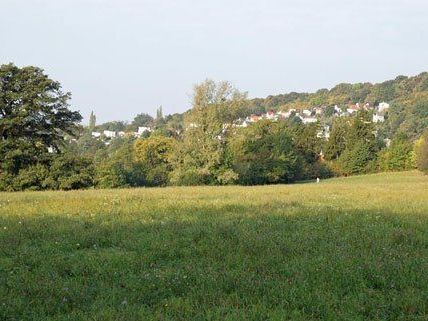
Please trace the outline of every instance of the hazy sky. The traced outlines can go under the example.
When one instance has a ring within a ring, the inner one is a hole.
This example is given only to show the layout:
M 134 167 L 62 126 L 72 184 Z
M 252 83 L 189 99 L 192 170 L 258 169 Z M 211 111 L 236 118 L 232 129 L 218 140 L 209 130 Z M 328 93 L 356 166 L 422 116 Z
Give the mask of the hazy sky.
M 34 65 L 42 67 L 50 76 L 63 84 L 64 89 L 73 93 L 72 108 L 80 110 L 85 117 L 94 109 L 99 121 L 118 119 L 131 120 L 135 114 L 143 112 L 153 113 L 160 104 L 166 113 L 181 112 L 188 108 L 193 85 L 207 78 L 230 81 L 241 90 L 248 91 L 252 98 L 293 91 L 309 91 L 332 86 L 340 82 L 381 81 L 400 75 L 414 75 L 428 70 L 428 0 L 195 0 L 0 0 L 0 63 L 13 62 L 19 66 Z

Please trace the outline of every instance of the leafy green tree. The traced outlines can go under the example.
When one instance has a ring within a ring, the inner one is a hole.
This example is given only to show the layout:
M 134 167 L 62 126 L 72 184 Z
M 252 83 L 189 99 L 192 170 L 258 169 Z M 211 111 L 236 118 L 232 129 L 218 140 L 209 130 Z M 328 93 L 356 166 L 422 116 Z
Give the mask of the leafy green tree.
M 43 190 L 50 187 L 48 181 L 50 173 L 48 166 L 41 164 L 35 164 L 20 170 L 18 175 L 14 176 L 12 181 L 10 183 L 9 190 L 19 191 L 28 190 Z
M 346 148 L 346 138 L 348 131 L 350 127 L 348 119 L 343 118 L 338 118 L 334 120 L 330 134 L 329 140 L 327 142 L 325 146 L 324 155 L 327 160 L 337 160 Z
M 365 173 L 369 172 L 372 168 L 373 164 L 371 163 L 374 158 L 373 150 L 371 149 L 370 145 L 366 143 L 362 140 L 361 140 L 346 148 L 338 160 L 343 174 L 348 175 L 356 174 Z
M 92 110 L 89 118 L 89 131 L 93 131 L 96 125 L 96 117 L 93 111 Z
M 171 177 L 173 184 L 219 184 L 223 182 L 223 174 L 231 169 L 224 166 L 225 149 L 228 133 L 231 128 L 233 123 L 239 116 L 241 111 L 245 108 L 247 100 L 247 95 L 238 91 L 229 82 L 222 82 L 216 83 L 210 79 L 194 87 L 193 105 L 192 110 L 186 115 L 185 122 L 185 129 L 182 140 L 180 140 L 173 158 L 174 170 Z
M 390 147 L 385 149 L 380 152 L 378 161 L 380 169 L 384 171 L 392 171 L 409 170 L 414 168 L 414 164 L 413 160 L 414 156 L 413 145 L 406 137 L 402 136 L 398 136 L 392 143 Z
M 123 121 L 110 121 L 96 126 L 96 130 L 101 131 L 107 130 L 112 131 L 118 132 L 119 131 L 124 131 L 127 127 L 127 123 Z
M 166 122 L 165 127 L 166 132 L 169 137 L 179 138 L 180 136 L 183 132 L 184 127 L 183 126 L 183 114 L 176 114 L 178 113 L 166 116 L 165 121 Z
M 317 137 L 318 125 L 317 123 L 304 125 L 305 124 L 297 124 L 290 127 L 290 133 L 293 138 L 293 144 L 297 151 L 304 159 L 308 163 L 315 163 L 319 158 L 320 153 L 322 148 L 322 144 L 321 139 Z
M 49 169 L 49 175 L 43 184 L 51 189 L 70 190 L 86 188 L 90 187 L 94 185 L 94 167 L 91 159 L 70 154 L 64 154 L 54 158 L 53 162 Z
M 422 136 L 418 140 L 415 145 L 415 154 L 416 166 L 419 170 L 428 174 L 428 129 L 426 129 Z
M 330 106 L 332 105 L 328 106 L 327 106 L 324 111 L 324 116 L 327 118 L 332 117 L 334 115 L 335 111 L 334 106 Z
M 112 153 L 109 157 L 96 164 L 95 177 L 95 183 L 98 188 L 111 188 L 126 187 L 145 186 L 145 176 L 144 174 L 145 170 L 142 164 L 135 159 L 134 148 L 133 144 L 126 144 Z
M 285 183 L 294 181 L 299 174 L 301 161 L 294 149 L 291 135 L 284 128 L 282 124 L 275 123 L 268 121 L 260 121 L 246 128 L 238 130 L 230 139 L 229 147 L 232 157 L 233 170 L 238 174 L 239 179 L 239 183 L 247 185 L 260 184 Z
M 8 172 L 16 174 L 23 168 L 37 163 L 40 158 L 47 153 L 47 149 L 51 147 L 57 150 L 64 144 L 64 136 L 69 135 L 74 135 L 77 130 L 77 124 L 82 118 L 79 112 L 71 111 L 68 104 L 71 94 L 62 92 L 60 83 L 51 79 L 43 73 L 42 69 L 35 67 L 26 67 L 20 68 L 12 64 L 0 65 L 0 157 L 2 161 L 0 165 L 0 172 Z
M 154 121 L 154 128 L 158 130 L 159 131 L 164 131 L 165 129 L 165 119 L 163 113 L 162 106 L 160 106 L 156 111 L 156 117 Z
M 152 116 L 146 113 L 141 113 L 136 116 L 135 117 L 131 124 L 133 129 L 133 130 L 137 130 L 138 127 L 151 127 L 153 124 L 154 120 Z
M 146 139 L 138 139 L 135 144 L 135 157 L 137 161 L 141 162 L 145 169 L 146 181 L 147 184 L 153 186 L 162 186 L 167 185 L 169 178 L 169 173 L 171 172 L 172 168 L 170 160 L 175 147 L 175 140 L 171 138 L 157 135 L 153 135 Z

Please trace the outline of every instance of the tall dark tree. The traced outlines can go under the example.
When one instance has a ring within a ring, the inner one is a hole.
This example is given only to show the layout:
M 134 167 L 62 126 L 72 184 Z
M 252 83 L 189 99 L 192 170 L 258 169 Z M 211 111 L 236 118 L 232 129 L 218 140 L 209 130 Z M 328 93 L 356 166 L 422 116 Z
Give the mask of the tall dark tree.
M 95 128 L 96 124 L 96 117 L 93 111 L 92 110 L 89 118 L 89 128 L 91 131 Z
M 163 117 L 163 113 L 162 106 L 161 106 L 157 109 L 156 113 L 156 117 L 157 121 L 158 119 L 162 119 Z
M 0 65 L 0 158 L 2 162 L 0 170 L 15 173 L 21 168 L 38 161 L 40 156 L 45 153 L 49 147 L 58 150 L 63 143 L 65 135 L 74 135 L 77 129 L 77 124 L 82 118 L 79 112 L 71 111 L 68 104 L 71 94 L 63 92 L 60 83 L 49 78 L 39 67 L 28 67 L 20 68 L 12 64 Z

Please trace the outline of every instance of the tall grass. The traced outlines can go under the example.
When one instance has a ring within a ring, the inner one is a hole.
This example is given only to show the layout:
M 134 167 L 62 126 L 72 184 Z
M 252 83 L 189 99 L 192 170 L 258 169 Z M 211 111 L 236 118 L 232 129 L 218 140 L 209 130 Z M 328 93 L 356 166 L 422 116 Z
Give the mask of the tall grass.
M 46 192 L 0 193 L 0 320 L 428 320 L 428 178 L 416 172 L 382 174 L 327 180 L 322 183 L 249 187 L 173 187 L 158 189 L 93 190 L 68 192 Z

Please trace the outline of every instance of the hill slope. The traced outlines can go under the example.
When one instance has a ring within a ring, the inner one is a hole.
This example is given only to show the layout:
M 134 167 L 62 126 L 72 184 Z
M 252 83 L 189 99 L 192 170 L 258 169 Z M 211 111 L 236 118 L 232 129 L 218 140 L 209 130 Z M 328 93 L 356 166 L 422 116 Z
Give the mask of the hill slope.
M 318 106 L 325 107 L 337 105 L 344 108 L 350 104 L 354 104 L 358 103 L 361 105 L 368 103 L 373 106 L 377 105 L 381 102 L 388 102 L 391 106 L 387 120 L 384 126 L 387 136 L 392 137 L 398 132 L 404 132 L 411 138 L 415 138 L 419 136 L 428 125 L 428 73 L 424 72 L 416 76 L 411 77 L 403 76 L 399 76 L 394 79 L 375 84 L 369 83 L 354 83 L 356 84 L 342 83 L 337 85 L 331 89 L 321 89 L 313 93 L 298 93 L 294 92 L 253 99 L 250 110 L 256 112 L 270 110 L 287 110 L 291 108 L 302 109 Z

